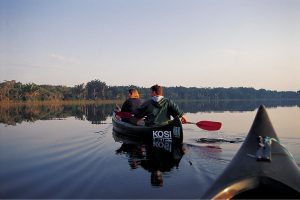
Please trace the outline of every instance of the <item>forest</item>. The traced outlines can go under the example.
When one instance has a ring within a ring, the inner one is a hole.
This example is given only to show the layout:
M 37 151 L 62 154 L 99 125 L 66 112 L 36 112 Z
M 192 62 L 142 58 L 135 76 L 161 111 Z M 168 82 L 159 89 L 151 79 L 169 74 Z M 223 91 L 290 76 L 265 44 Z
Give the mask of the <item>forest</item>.
M 101 80 L 95 79 L 84 84 L 84 83 L 72 87 L 57 85 L 38 85 L 34 83 L 28 83 L 24 84 L 15 80 L 5 81 L 0 83 L 0 102 L 13 101 L 47 101 L 84 100 L 121 100 L 126 99 L 127 90 L 133 86 L 139 90 L 141 98 L 147 99 L 149 95 L 149 88 L 141 87 L 132 85 L 124 86 L 110 86 Z M 221 87 L 215 88 L 205 88 L 189 87 L 177 86 L 175 87 L 164 87 L 164 96 L 176 100 L 248 100 L 271 99 L 300 99 L 300 90 L 296 91 L 276 91 L 261 89 L 257 89 L 246 87 L 237 87 L 225 88 Z

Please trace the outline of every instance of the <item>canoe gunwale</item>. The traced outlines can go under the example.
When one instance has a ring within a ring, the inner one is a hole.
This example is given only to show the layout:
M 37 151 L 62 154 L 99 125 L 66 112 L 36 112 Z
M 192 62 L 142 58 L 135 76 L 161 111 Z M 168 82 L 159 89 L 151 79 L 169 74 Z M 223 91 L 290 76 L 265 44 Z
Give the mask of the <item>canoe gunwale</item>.
M 281 180 L 276 180 L 270 177 L 266 176 L 254 176 L 250 177 L 239 180 L 224 187 L 219 193 L 215 194 L 216 195 L 210 198 L 213 199 L 227 199 L 238 198 L 238 199 L 244 196 L 245 194 L 243 193 L 249 193 L 251 196 L 251 191 L 258 190 L 260 194 L 269 197 L 276 198 L 280 198 L 287 197 L 291 198 L 295 197 L 293 196 L 294 194 L 297 198 L 297 194 L 299 198 L 299 193 L 294 188 L 289 185 L 284 184 Z M 283 190 L 286 192 L 279 192 Z M 272 185 L 272 187 L 269 186 Z M 285 196 L 280 196 L 283 195 Z

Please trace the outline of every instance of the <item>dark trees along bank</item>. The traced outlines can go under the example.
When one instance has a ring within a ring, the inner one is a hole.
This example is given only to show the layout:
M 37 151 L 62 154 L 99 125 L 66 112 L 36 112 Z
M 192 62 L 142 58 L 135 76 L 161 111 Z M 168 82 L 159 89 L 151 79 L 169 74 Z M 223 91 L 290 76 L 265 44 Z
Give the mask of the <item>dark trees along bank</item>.
M 121 100 L 126 98 L 127 90 L 129 87 L 133 87 L 132 85 L 126 86 L 108 86 L 106 83 L 96 79 L 85 84 L 83 83 L 72 87 L 48 85 L 39 85 L 32 83 L 23 84 L 14 80 L 1 82 L 0 85 L 0 101 L 40 101 L 63 100 Z M 230 100 L 237 99 L 241 100 L 269 99 L 300 99 L 300 90 L 296 92 L 292 91 L 273 91 L 269 90 L 240 87 L 232 88 L 207 88 L 185 87 L 179 86 L 181 87 L 164 87 L 164 95 L 175 100 Z M 148 98 L 149 88 L 134 86 L 139 90 L 141 97 L 145 99 Z

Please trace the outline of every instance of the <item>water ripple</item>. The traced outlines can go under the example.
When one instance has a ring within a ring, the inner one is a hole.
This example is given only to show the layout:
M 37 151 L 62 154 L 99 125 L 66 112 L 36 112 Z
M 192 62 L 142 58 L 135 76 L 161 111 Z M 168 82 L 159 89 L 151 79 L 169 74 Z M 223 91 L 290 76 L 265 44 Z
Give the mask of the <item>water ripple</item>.
M 85 135 L 87 136 L 68 139 L 52 145 L 49 145 L 39 150 L 32 154 L 22 157 L 23 161 L 21 165 L 15 166 L 8 169 L 5 174 L 1 176 L 1 180 L 6 180 L 5 185 L 1 186 L 4 196 L 10 198 L 16 198 L 20 197 L 25 198 L 32 198 L 57 197 L 61 198 L 69 194 L 74 191 L 78 190 L 81 185 L 94 175 L 93 170 L 95 167 L 101 165 L 102 161 L 105 157 L 101 152 L 104 147 L 102 145 L 104 142 L 96 135 Z

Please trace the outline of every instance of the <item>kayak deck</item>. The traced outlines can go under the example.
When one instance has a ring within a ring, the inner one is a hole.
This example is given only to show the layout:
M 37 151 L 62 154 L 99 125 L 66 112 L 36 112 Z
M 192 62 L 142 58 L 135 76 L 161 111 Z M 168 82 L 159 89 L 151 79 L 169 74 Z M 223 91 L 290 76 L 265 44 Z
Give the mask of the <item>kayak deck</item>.
M 228 166 L 207 191 L 202 198 L 209 199 L 220 199 L 243 198 L 300 198 L 300 171 L 298 166 L 292 156 L 285 147 L 281 144 L 269 118 L 264 106 L 260 106 L 250 130 L 244 142 Z

